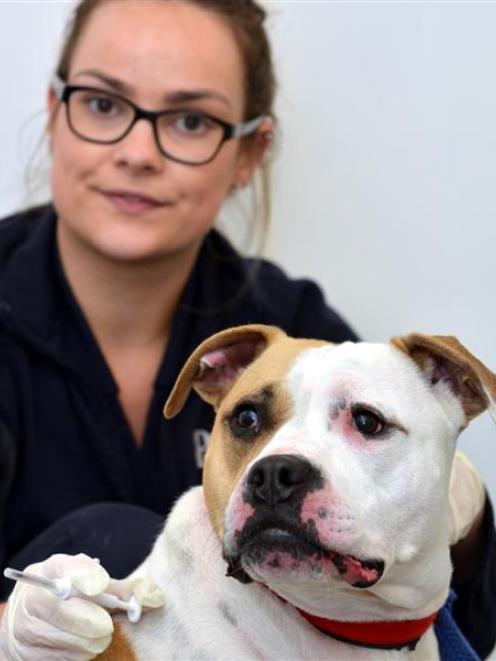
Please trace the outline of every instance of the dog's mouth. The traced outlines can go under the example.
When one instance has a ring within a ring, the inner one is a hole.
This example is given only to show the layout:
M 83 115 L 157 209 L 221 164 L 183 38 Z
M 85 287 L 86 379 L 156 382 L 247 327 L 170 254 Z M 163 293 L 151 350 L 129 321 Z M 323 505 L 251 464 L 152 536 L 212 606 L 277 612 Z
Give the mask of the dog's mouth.
M 368 588 L 377 583 L 384 573 L 385 565 L 384 560 L 368 558 L 359 558 L 350 554 L 345 554 L 324 547 L 316 539 L 299 529 L 295 530 L 284 527 L 267 526 L 248 535 L 241 533 L 236 541 L 236 553 L 226 557 L 228 564 L 227 574 L 243 582 L 250 582 L 255 575 L 258 579 L 270 576 L 286 576 L 290 577 L 309 576 L 319 579 L 330 576 L 339 577 L 355 588 Z

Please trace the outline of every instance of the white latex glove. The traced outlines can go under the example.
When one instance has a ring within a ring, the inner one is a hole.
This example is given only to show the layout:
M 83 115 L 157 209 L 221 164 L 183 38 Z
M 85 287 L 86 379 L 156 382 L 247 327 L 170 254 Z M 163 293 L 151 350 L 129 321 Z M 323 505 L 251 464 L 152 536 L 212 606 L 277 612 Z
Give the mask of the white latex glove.
M 477 516 L 485 505 L 485 493 L 482 481 L 476 469 L 467 457 L 458 450 L 455 455 L 450 479 L 449 500 L 449 517 L 450 545 L 453 545 L 466 536 Z
M 3 653 L 2 660 L 15 661 L 85 661 L 93 658 L 104 650 L 110 644 L 114 627 L 109 613 L 100 606 L 75 596 L 62 601 L 48 590 L 18 582 L 8 601 L 0 626 L 0 649 Z M 80 592 L 92 596 L 105 591 L 127 601 L 133 593 L 143 608 L 154 608 L 164 605 L 163 594 L 156 586 L 141 578 L 127 579 L 120 581 L 111 579 L 98 561 L 83 554 L 75 556 L 58 554 L 41 563 L 31 565 L 25 570 L 51 578 L 68 577 Z

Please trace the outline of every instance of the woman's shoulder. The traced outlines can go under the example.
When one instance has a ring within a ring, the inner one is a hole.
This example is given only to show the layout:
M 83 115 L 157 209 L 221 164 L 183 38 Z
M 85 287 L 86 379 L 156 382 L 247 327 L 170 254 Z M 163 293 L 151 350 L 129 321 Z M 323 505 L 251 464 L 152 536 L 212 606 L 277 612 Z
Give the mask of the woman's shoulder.
M 45 217 L 53 213 L 51 205 L 43 205 L 30 208 L 5 217 L 0 220 L 0 269 L 10 255 L 27 240 L 39 225 L 41 220 Z
M 309 278 L 295 278 L 289 275 L 275 262 L 262 258 L 242 257 L 221 234 L 216 233 L 210 238 L 215 249 L 210 252 L 216 256 L 216 267 L 223 277 L 217 277 L 225 301 L 232 297 L 236 302 L 227 321 L 259 323 L 265 323 L 279 326 L 292 336 L 309 337 L 337 342 L 357 339 L 357 335 L 348 324 L 327 302 L 320 286 Z
M 263 303 L 265 307 L 270 313 L 270 323 L 275 323 L 292 335 L 302 337 L 308 337 L 336 342 L 340 342 L 349 340 L 356 341 L 357 336 L 350 326 L 336 310 L 330 306 L 321 287 L 312 279 L 300 277 L 296 278 L 290 276 L 278 265 L 268 260 L 261 260 L 258 264 L 258 273 L 254 282 L 254 293 Z
M 25 228 L 32 227 L 37 221 L 48 213 L 54 212 L 51 204 L 44 204 L 31 207 L 6 216 L 0 219 L 0 235 L 2 235 L 6 232 L 13 231 L 14 228 Z

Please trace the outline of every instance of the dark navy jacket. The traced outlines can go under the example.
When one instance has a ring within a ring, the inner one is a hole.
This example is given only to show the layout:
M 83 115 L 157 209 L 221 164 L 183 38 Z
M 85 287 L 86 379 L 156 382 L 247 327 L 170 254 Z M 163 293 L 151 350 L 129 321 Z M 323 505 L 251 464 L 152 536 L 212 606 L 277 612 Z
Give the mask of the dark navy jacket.
M 162 407 L 186 358 L 203 339 L 226 327 L 255 322 L 278 325 L 291 335 L 324 339 L 337 342 L 357 339 L 353 331 L 326 305 L 318 286 L 307 280 L 291 280 L 276 266 L 266 261 L 254 262 L 240 257 L 222 236 L 213 230 L 206 239 L 191 278 L 183 294 L 164 358 L 157 375 L 142 448 L 137 447 L 118 401 L 116 384 L 63 275 L 56 247 L 54 230 L 56 220 L 52 207 L 41 207 L 0 221 L 0 567 L 36 535 L 68 512 L 92 503 L 119 502 L 136 504 L 165 515 L 180 494 L 201 480 L 198 457 L 202 442 L 212 423 L 212 410 L 195 395 L 191 395 L 182 413 L 168 422 L 162 416 Z M 487 560 L 462 601 L 460 618 L 475 634 L 479 649 L 488 649 L 496 629 L 496 594 L 494 572 L 495 543 L 492 522 L 488 523 Z M 487 605 L 480 622 L 470 614 L 476 604 L 479 608 L 482 600 Z

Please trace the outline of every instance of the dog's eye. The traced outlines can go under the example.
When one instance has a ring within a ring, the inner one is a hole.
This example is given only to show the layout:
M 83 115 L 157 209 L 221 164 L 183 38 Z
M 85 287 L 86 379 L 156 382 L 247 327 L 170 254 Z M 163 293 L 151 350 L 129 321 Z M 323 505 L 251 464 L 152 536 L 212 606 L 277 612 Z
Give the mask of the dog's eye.
M 248 406 L 238 411 L 235 418 L 235 421 L 239 428 L 245 430 L 258 430 L 259 426 L 259 417 L 257 411 L 252 407 Z
M 362 408 L 358 408 L 352 412 L 352 416 L 354 424 L 358 431 L 367 436 L 374 436 L 380 433 L 384 428 L 384 422 L 377 414 L 369 410 Z
M 229 418 L 229 426 L 234 436 L 244 439 L 250 439 L 257 435 L 261 428 L 261 412 L 256 405 L 246 403 L 237 407 Z

